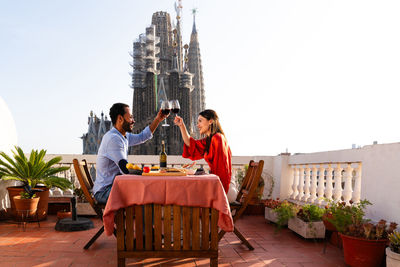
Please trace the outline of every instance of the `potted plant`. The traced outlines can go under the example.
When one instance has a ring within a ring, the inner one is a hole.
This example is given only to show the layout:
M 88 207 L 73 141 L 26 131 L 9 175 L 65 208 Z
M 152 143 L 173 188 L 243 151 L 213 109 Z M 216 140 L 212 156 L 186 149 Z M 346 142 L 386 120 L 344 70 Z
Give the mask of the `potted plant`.
M 285 200 L 279 204 L 274 210 L 274 211 L 277 215 L 277 219 L 276 224 L 277 222 L 278 229 L 280 229 L 285 226 L 288 225 L 288 220 L 291 218 L 295 217 L 295 216 L 297 212 L 298 208 L 295 204 L 291 203 L 286 200 Z
M 61 161 L 62 157 L 56 157 L 46 162 L 44 158 L 47 150 L 32 150 L 28 159 L 23 151 L 20 147 L 16 146 L 13 152 L 13 158 L 9 156 L 4 152 L 0 152 L 0 179 L 5 180 L 13 180 L 21 182 L 22 186 L 7 187 L 11 204 L 11 214 L 15 216 L 15 205 L 13 197 L 18 195 L 24 190 L 23 187 L 27 185 L 35 189 L 41 189 L 42 191 L 35 194 L 40 197 L 38 205 L 38 214 L 39 220 L 44 220 L 47 216 L 49 192 L 49 188 L 57 187 L 63 190 L 71 187 L 72 183 L 65 178 L 55 176 L 56 174 L 69 169 L 69 167 L 54 167 Z
M 32 216 L 36 214 L 38 204 L 40 197 L 37 197 L 35 193 L 40 191 L 36 190 L 32 190 L 29 186 L 24 186 L 24 191 L 20 192 L 20 196 L 14 196 L 13 198 L 15 205 L 17 214 L 26 217 Z
M 288 224 L 288 228 L 305 238 L 325 238 L 325 227 L 323 221 L 322 223 L 322 218 L 325 212 L 325 210 L 316 205 L 308 204 L 300 208 L 295 217 L 289 219 Z
M 362 200 L 362 201 L 348 205 L 344 202 L 340 203 L 336 202 L 331 203 L 332 207 L 332 218 L 327 219 L 335 226 L 338 231 L 343 243 L 343 251 L 346 264 L 355 267 L 370 267 L 379 266 L 383 263 L 385 252 L 385 248 L 388 241 L 388 235 L 393 232 L 397 225 L 396 223 L 391 223 L 388 228 L 385 220 L 381 220 L 376 224 L 371 223 L 370 221 L 364 218 L 366 206 L 372 204 L 367 200 Z
M 396 231 L 395 231 L 389 235 L 389 239 L 390 243 L 389 247 L 386 248 L 386 266 L 389 267 L 399 267 L 400 265 L 400 232 Z
M 267 199 L 264 204 L 265 206 L 265 219 L 272 222 L 277 223 L 278 219 L 278 215 L 275 211 L 275 209 L 283 202 L 281 202 L 278 197 L 276 200 L 272 199 Z

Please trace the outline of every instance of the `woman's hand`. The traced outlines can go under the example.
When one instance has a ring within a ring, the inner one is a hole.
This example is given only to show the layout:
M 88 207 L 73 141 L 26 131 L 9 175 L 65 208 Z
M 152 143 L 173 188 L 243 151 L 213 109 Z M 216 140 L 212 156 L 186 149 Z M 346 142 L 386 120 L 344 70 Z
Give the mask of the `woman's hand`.
M 184 143 L 189 147 L 190 145 L 190 137 L 182 118 L 182 117 L 179 116 L 177 114 L 174 120 L 174 124 L 178 126 L 181 132 Z
M 183 121 L 182 117 L 181 117 L 177 115 L 176 116 L 174 120 L 174 124 L 180 127 L 181 126 L 183 125 Z

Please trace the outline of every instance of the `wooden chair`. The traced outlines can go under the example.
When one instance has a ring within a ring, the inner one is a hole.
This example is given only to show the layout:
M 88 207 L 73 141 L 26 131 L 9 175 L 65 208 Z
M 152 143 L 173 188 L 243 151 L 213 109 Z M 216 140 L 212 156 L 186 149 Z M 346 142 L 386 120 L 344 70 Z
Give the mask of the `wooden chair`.
M 117 250 L 118 266 L 125 266 L 125 258 L 210 258 L 210 266 L 218 266 L 218 211 L 212 208 L 204 208 L 173 205 L 147 204 L 145 205 L 135 205 L 118 210 L 115 219 L 117 231 Z
M 76 175 L 79 181 L 82 190 L 86 199 L 94 210 L 99 218 L 102 220 L 103 218 L 103 209 L 105 208 L 105 204 L 99 204 L 95 199 L 91 191 L 93 187 L 93 181 L 90 174 L 86 160 L 80 162 L 76 159 L 73 159 L 73 163 Z M 84 247 L 84 249 L 88 249 L 104 231 L 104 225 L 98 231 L 89 241 Z
M 242 184 L 237 196 L 236 201 L 230 204 L 232 215 L 234 224 L 242 215 L 246 209 L 251 199 L 252 199 L 256 192 L 263 169 L 264 161 L 260 160 L 259 162 L 254 162 L 252 159 L 249 163 L 248 169 L 245 176 Z M 250 250 L 254 250 L 254 248 L 246 239 L 235 226 L 234 228 L 234 233 Z M 221 230 L 218 235 L 218 241 L 221 240 L 225 233 L 225 231 Z

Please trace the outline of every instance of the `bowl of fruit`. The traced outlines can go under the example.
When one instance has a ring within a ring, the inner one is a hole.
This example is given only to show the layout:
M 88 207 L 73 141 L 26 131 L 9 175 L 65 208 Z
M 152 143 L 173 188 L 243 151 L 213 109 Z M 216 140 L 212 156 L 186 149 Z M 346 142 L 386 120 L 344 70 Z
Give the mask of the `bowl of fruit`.
M 126 168 L 128 169 L 129 173 L 130 174 L 137 175 L 141 175 L 143 171 L 142 171 L 141 167 L 135 164 L 129 163 L 127 163 Z

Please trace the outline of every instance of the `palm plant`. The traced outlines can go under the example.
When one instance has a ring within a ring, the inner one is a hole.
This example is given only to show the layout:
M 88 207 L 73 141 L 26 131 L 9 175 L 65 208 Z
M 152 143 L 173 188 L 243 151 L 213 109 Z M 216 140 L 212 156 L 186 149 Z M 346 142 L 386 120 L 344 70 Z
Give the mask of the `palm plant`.
M 46 162 L 44 158 L 47 150 L 32 150 L 28 159 L 21 148 L 15 145 L 15 151 L 12 151 L 13 155 L 13 159 L 4 152 L 0 152 L 0 175 L 0 179 L 5 180 L 14 180 L 19 181 L 32 188 L 42 184 L 49 188 L 53 187 L 57 187 L 63 190 L 71 188 L 72 184 L 69 180 L 54 175 L 57 173 L 68 170 L 70 167 L 53 167 L 60 162 L 62 158 L 59 156 L 52 159 Z

